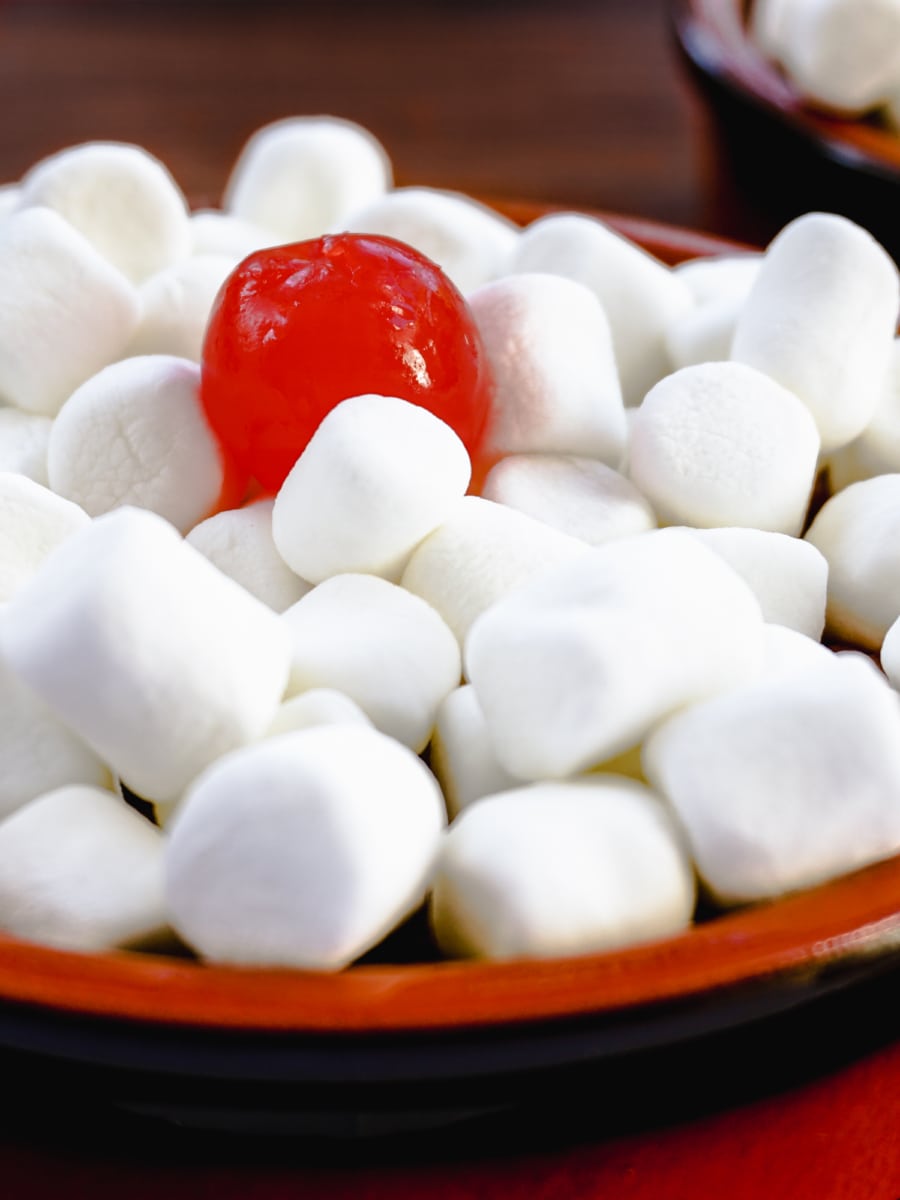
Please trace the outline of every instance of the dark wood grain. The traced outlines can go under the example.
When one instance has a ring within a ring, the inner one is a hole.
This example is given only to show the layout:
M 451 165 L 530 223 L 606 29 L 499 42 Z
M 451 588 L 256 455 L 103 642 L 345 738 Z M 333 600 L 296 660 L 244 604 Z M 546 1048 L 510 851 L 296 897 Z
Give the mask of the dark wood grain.
M 705 183 L 704 121 L 674 49 L 665 0 L 399 0 L 302 3 L 171 2 L 43 3 L 39 0 L 6 0 L 0 15 L 0 178 L 15 179 L 36 159 L 67 144 L 93 138 L 121 139 L 145 145 L 164 160 L 191 196 L 215 201 L 242 141 L 259 125 L 287 114 L 325 112 L 352 118 L 368 126 L 382 139 L 393 158 L 398 180 L 613 209 L 700 228 L 709 225 Z M 740 236 L 725 220 L 719 231 Z

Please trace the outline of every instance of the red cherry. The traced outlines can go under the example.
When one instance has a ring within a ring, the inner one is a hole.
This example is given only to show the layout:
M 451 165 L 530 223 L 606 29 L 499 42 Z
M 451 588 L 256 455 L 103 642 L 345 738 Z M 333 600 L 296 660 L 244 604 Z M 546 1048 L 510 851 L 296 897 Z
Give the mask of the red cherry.
M 203 348 L 201 398 L 209 423 L 227 453 L 268 491 L 276 492 L 325 415 L 344 398 L 369 393 L 394 396 L 421 405 L 451 425 L 475 459 L 486 435 L 492 392 L 491 373 L 477 328 L 461 294 L 435 264 L 404 243 L 374 235 L 342 234 L 259 251 L 246 258 L 226 280 L 213 307 Z

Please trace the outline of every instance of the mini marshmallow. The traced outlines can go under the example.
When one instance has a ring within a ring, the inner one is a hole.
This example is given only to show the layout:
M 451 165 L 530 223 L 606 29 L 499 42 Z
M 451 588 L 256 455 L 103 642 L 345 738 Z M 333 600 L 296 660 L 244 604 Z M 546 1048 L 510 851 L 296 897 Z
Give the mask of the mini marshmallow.
M 882 103 L 900 76 L 900 0 L 796 0 L 781 20 L 777 51 L 791 81 L 806 98 L 827 107 L 850 113 L 862 113 Z
M 21 183 L 21 203 L 26 206 L 43 206 L 53 209 L 90 241 L 98 252 L 136 284 L 189 254 L 190 240 L 187 205 L 183 195 L 165 166 L 138 146 L 109 142 L 94 142 L 67 148 L 39 162 L 28 171 Z
M 50 209 L 20 210 L 0 223 L 0 326 L 5 331 L 0 347 L 0 394 L 5 400 L 31 412 L 53 416 L 75 388 L 122 353 L 137 324 L 139 308 L 136 291 L 121 273 L 107 263 L 77 231 Z
M 840 449 L 827 460 L 828 478 L 832 491 L 838 491 L 853 483 L 881 474 L 900 472 L 900 339 L 895 338 L 887 372 L 877 405 L 868 425 L 856 439 Z
M 574 955 L 608 950 L 677 934 L 689 925 L 696 900 L 693 872 L 674 825 L 656 796 L 641 784 L 611 776 L 597 776 L 589 781 L 537 784 L 483 799 L 464 812 L 450 827 L 440 855 L 431 902 L 431 919 L 440 947 L 447 953 L 499 959 Z
M 583 283 L 596 293 L 606 312 L 611 330 L 625 404 L 639 404 L 650 387 L 672 369 L 664 345 L 664 331 L 676 317 L 694 305 L 690 289 L 674 272 L 633 243 L 592 218 L 574 214 L 545 216 L 529 226 L 520 237 L 514 268 L 518 272 L 553 272 Z
M 265 736 L 271 737 L 290 732 L 296 732 L 319 725 L 353 723 L 373 727 L 372 722 L 355 701 L 345 694 L 333 688 L 314 688 L 290 698 L 281 704 Z
M 0 624 L 0 649 L 12 669 L 142 798 L 165 803 L 177 799 L 194 777 L 219 755 L 260 737 L 273 719 L 289 675 L 290 635 L 278 616 L 221 573 L 182 540 L 174 528 L 158 516 L 139 509 L 125 508 L 98 518 L 59 547 L 9 605 Z
M 686 832 L 699 873 L 716 899 L 727 904 L 758 900 L 819 883 L 900 851 L 900 700 L 870 662 L 857 655 L 837 655 L 828 664 L 784 677 L 763 679 L 693 707 L 667 721 L 645 742 L 643 758 L 647 778 L 672 804 Z
M 423 750 L 430 737 L 439 703 L 461 680 L 460 650 L 453 634 L 435 610 L 417 596 L 379 577 L 346 573 L 326 580 L 284 613 L 282 619 L 294 639 L 289 694 L 322 686 L 337 689 L 355 701 L 378 729 L 417 751 Z
M 881 666 L 895 690 L 900 690 L 900 615 L 886 632 L 880 651 L 880 660 Z
M 290 242 L 318 236 L 341 226 L 349 214 L 381 196 L 391 184 L 390 162 L 381 144 L 365 128 L 348 121 L 323 116 L 288 118 L 258 129 L 243 148 L 226 185 L 223 207 L 230 214 L 272 233 L 278 242 Z
M 505 595 L 550 566 L 589 552 L 587 544 L 511 508 L 475 496 L 467 496 L 461 500 L 442 524 L 420 544 L 410 558 L 401 580 L 402 586 L 425 600 L 437 610 L 462 643 L 475 619 Z
M 57 789 L 31 802 L 0 823 L 0 928 L 16 936 L 68 950 L 97 951 L 133 944 L 163 933 L 167 926 L 164 901 L 163 842 L 160 831 L 112 792 L 92 787 L 74 785 Z
M 226 256 L 237 262 L 258 250 L 272 244 L 272 235 L 249 222 L 217 209 L 200 209 L 192 211 L 189 218 L 192 254 L 196 256 Z
M 5 219 L 20 206 L 21 194 L 21 190 L 18 184 L 10 183 L 0 185 L 0 220 Z
M 213 303 L 222 284 L 237 264 L 237 258 L 220 254 L 204 254 L 191 257 L 169 267 L 146 280 L 138 290 L 141 309 L 139 324 L 126 350 L 129 355 L 165 354 L 200 361 L 206 328 Z
M 807 0 L 754 0 L 749 13 L 750 26 L 754 40 L 767 55 L 779 61 L 791 37 L 792 24 L 798 12 Z
M 70 784 L 90 785 L 108 789 L 111 785 L 110 773 L 97 756 L 32 692 L 0 660 L 0 760 L 4 764 L 0 776 L 0 819 L 45 793 Z
M 589 544 L 598 545 L 615 538 L 636 534 L 656 527 L 656 518 L 650 505 L 630 480 L 599 461 L 573 456 L 539 455 L 513 455 L 503 459 L 490 470 L 481 491 L 482 498 L 509 506 Z
M 591 768 L 637 745 L 655 724 L 677 709 L 748 679 L 760 670 L 763 623 L 759 605 L 746 583 L 720 558 L 683 531 L 670 528 L 613 541 L 552 569 L 500 600 L 474 623 L 465 642 L 465 671 L 477 694 L 497 759 L 507 771 L 522 779 L 562 778 Z
M 687 530 L 725 560 L 748 584 L 759 602 L 765 621 L 786 626 L 816 641 L 821 638 L 825 623 L 828 565 L 823 555 L 809 542 L 779 533 L 747 528 L 716 528 Z
M 48 484 L 47 469 L 47 455 L 52 419 L 10 407 L 0 408 L 0 472 L 10 472 L 23 475 L 44 486 Z
M 344 723 L 284 735 L 225 757 L 198 780 L 173 818 L 166 857 L 168 902 L 174 927 L 202 956 L 217 961 L 266 966 L 288 966 L 331 971 L 341 969 L 378 942 L 423 901 L 445 819 L 440 791 L 426 767 L 410 751 L 376 731 Z
M 464 808 L 480 798 L 517 787 L 521 782 L 505 771 L 494 755 L 483 713 L 473 687 L 466 684 L 449 693 L 442 702 L 437 712 L 434 733 L 430 748 L 429 763 L 442 788 L 449 816 L 454 817 Z
M 684 368 L 654 386 L 637 412 L 631 427 L 629 474 L 636 485 L 645 494 L 663 523 L 701 526 L 747 526 L 797 535 L 803 526 L 816 469 L 819 440 L 814 421 L 799 399 L 766 375 L 738 363 L 708 363 Z
M 688 286 L 698 306 L 704 306 L 711 303 L 745 299 L 758 275 L 763 256 L 760 252 L 739 253 L 690 259 L 676 265 L 673 270 L 677 277 Z
M 64 541 L 90 524 L 89 516 L 77 505 L 57 495 L 47 488 L 20 474 L 0 472 L 0 601 L 7 601 L 33 576 L 49 553 Z
M 681 314 L 665 329 L 664 340 L 668 356 L 674 369 L 703 363 L 724 361 L 729 359 L 737 321 L 745 301 L 743 297 L 734 296 L 723 300 L 714 300 L 703 303 Z
M 340 572 L 362 572 L 397 579 L 415 545 L 436 528 L 467 489 L 472 468 L 465 447 L 451 428 L 422 407 L 393 397 L 362 395 L 341 402 L 324 418 L 279 491 L 273 509 L 273 536 L 279 552 L 293 571 L 314 584 Z
M 794 674 L 833 661 L 834 653 L 820 642 L 783 624 L 768 623 L 764 626 L 763 652 L 760 675 L 770 678 Z
M 732 346 L 732 358 L 766 373 L 800 398 L 813 414 L 826 453 L 846 444 L 862 432 L 872 416 L 882 392 L 892 350 L 900 302 L 897 267 L 870 234 L 843 217 L 812 212 L 788 224 L 771 243 L 757 277 L 739 317 Z
M 822 552 L 829 564 L 827 624 L 832 634 L 869 649 L 877 649 L 900 612 L 900 564 L 895 549 L 900 539 L 900 473 L 875 477 L 852 485 L 828 500 L 819 512 L 806 534 L 807 540 Z
M 509 272 L 519 235 L 518 227 L 491 209 L 460 193 L 421 187 L 408 187 L 391 190 L 350 214 L 344 222 L 332 228 L 391 237 L 410 245 L 435 262 L 464 294 Z
M 621 460 L 626 440 L 626 423 L 609 324 L 600 302 L 586 286 L 564 277 L 545 274 L 518 274 L 485 285 L 470 295 L 469 302 L 493 372 L 495 387 L 488 448 L 498 454 L 539 452 L 582 454 L 617 466 Z
M 222 491 L 224 472 L 219 448 L 204 418 L 199 399 L 200 367 L 185 359 L 162 355 L 128 358 L 110 365 L 82 385 L 66 402 L 52 427 L 48 452 L 48 471 L 51 487 L 95 516 L 123 505 L 134 505 L 159 513 L 184 533 L 212 511 Z
M 237 509 L 224 510 L 199 523 L 187 535 L 186 541 L 223 572 L 276 612 L 283 612 L 309 592 L 312 585 L 292 572 L 276 549 L 272 533 L 272 517 L 274 501 L 263 499 Z

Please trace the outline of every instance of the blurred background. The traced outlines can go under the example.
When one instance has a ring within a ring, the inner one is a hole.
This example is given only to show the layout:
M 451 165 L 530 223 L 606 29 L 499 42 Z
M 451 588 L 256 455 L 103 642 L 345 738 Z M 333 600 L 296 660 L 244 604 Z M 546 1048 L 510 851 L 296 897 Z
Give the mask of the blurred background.
M 0 177 L 13 181 L 35 160 L 65 145 L 92 138 L 139 142 L 163 159 L 194 202 L 216 202 L 237 152 L 253 129 L 280 116 L 329 112 L 368 126 L 386 145 L 399 183 L 423 183 L 476 193 L 588 205 L 746 237 L 759 232 L 751 219 L 722 205 L 714 187 L 708 121 L 676 52 L 667 0 L 364 0 L 224 3 L 211 0 L 4 1 L 0 9 Z

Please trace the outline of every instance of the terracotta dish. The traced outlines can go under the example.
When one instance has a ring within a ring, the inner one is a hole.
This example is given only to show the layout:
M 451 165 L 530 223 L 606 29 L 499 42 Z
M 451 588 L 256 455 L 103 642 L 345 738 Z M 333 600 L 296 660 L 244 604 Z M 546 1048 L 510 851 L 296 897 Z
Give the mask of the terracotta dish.
M 56 1060 L 212 1081 L 269 1082 L 322 1086 L 393 1086 L 402 1079 L 423 1081 L 537 1071 L 666 1045 L 803 1004 L 830 990 L 893 967 L 900 938 L 900 856 L 804 893 L 701 921 L 682 936 L 617 952 L 559 960 L 498 963 L 435 961 L 368 961 L 335 975 L 211 966 L 183 958 L 141 953 L 82 954 L 59 951 L 0 936 L 0 1047 Z M 734 243 L 640 220 L 609 217 L 610 223 L 668 261 L 738 249 Z M 547 206 L 497 202 L 497 207 L 522 222 L 549 211 Z M 187 1102 L 179 1083 L 178 1116 Z M 161 1107 L 172 1114 L 171 1097 Z
M 840 212 L 865 225 L 897 259 L 900 254 L 900 232 L 894 215 L 900 194 L 900 136 L 876 118 L 851 119 L 825 113 L 807 105 L 776 65 L 765 58 L 749 35 L 747 17 L 752 0 L 672 0 L 671 15 L 677 41 L 713 116 L 723 163 L 734 188 L 727 200 L 756 208 L 757 224 L 760 210 L 768 219 L 767 231 L 775 232 L 788 218 L 813 209 Z M 747 227 L 754 227 L 748 210 Z

